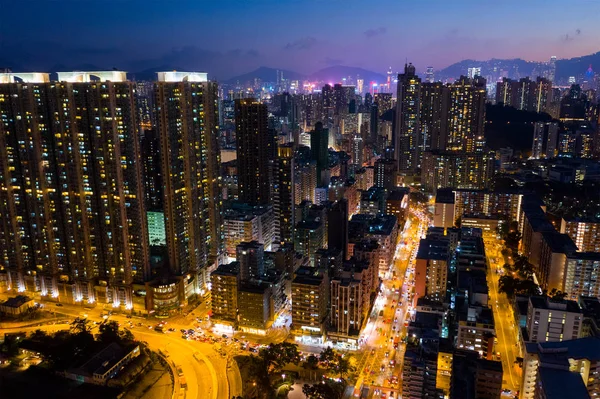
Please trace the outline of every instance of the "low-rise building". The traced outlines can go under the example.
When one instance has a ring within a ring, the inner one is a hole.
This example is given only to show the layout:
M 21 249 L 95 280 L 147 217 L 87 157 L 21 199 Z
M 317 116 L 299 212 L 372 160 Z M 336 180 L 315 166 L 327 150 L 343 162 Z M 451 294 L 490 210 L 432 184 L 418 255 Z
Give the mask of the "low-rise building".
M 450 399 L 500 399 L 502 391 L 502 382 L 503 372 L 502 363 L 498 361 L 493 361 L 479 358 L 478 354 L 470 351 L 456 350 L 453 355 L 452 360 L 452 375 L 450 391 Z
M 255 282 L 251 283 L 245 283 L 240 286 L 238 290 L 238 326 L 241 331 L 261 335 L 265 335 L 267 330 L 269 329 L 274 319 L 274 314 L 271 295 L 271 287 L 268 283 L 262 282 Z
M 448 278 L 448 270 L 450 258 L 449 245 L 449 241 L 445 239 L 421 239 L 416 257 L 415 270 L 415 298 L 427 297 L 440 301 L 444 301 L 446 297 L 446 293 Z
M 600 396 L 600 380 L 598 376 L 600 372 L 600 339 L 595 337 L 589 337 L 559 342 L 533 342 L 525 344 L 525 351 L 523 363 L 523 374 L 520 392 L 520 398 L 525 399 L 552 398 L 592 398 Z
M 459 320 L 457 340 L 457 348 L 474 351 L 478 353 L 482 357 L 486 359 L 491 360 L 493 354 L 494 340 L 496 335 L 494 321 L 492 311 L 488 306 L 479 306 L 469 305 L 466 311 L 459 312 Z
M 33 299 L 23 295 L 17 295 L 19 296 L 12 297 L 1 303 L 0 304 L 0 313 L 5 315 L 12 316 L 18 316 L 26 312 L 35 306 L 34 300 Z
M 140 355 L 140 348 L 138 344 L 132 348 L 124 348 L 116 343 L 111 343 L 103 349 L 79 366 L 57 373 L 66 378 L 81 382 L 89 383 L 97 385 L 105 385 L 109 379 L 113 378 L 130 362 L 135 358 Z
M 330 290 L 329 279 L 325 271 L 311 267 L 300 267 L 296 271 L 291 287 L 292 297 L 292 332 L 300 342 L 305 342 L 322 343 L 326 333 L 326 324 L 329 308 L 329 292 Z
M 548 297 L 536 296 L 531 296 L 529 300 L 526 329 L 528 336 L 530 342 L 550 342 L 576 339 L 581 336 L 583 324 L 583 314 L 577 302 L 569 300 L 553 300 Z
M 264 245 L 264 251 L 270 251 L 275 238 L 275 220 L 273 210 L 271 206 L 247 206 L 243 204 L 236 204 L 233 208 L 226 210 L 224 214 L 225 250 L 229 257 L 235 258 L 237 245 L 243 242 L 247 242 L 256 241 Z
M 408 189 L 403 189 L 399 188 L 393 190 L 389 192 L 386 201 L 385 214 L 396 216 L 399 226 L 403 226 L 406 221 L 409 200 Z
M 433 225 L 436 227 L 447 228 L 453 227 L 455 224 L 455 193 L 450 189 L 438 189 L 436 193 L 434 209 Z
M 241 281 L 239 267 L 239 262 L 232 262 L 232 263 L 219 266 L 211 275 L 211 295 L 212 317 L 216 324 L 222 324 L 230 326 L 234 328 L 237 324 L 238 314 L 238 290 Z

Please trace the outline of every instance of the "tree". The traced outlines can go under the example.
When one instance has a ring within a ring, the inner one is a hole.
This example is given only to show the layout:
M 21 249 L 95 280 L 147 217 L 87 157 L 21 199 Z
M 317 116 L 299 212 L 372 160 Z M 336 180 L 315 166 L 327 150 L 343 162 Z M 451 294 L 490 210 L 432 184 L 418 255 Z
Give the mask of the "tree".
M 540 288 L 533 280 L 528 279 L 526 280 L 518 280 L 517 289 L 516 291 L 518 294 L 530 296 L 538 295 L 541 293 Z
M 119 341 L 119 324 L 115 321 L 106 321 L 101 323 L 99 327 L 99 333 L 97 336 L 98 341 L 102 342 L 103 344 L 107 344 Z
M 347 357 L 339 356 L 338 355 L 337 361 L 335 366 L 335 370 L 339 376 L 339 378 L 343 380 L 345 375 L 346 375 L 354 370 L 354 368 L 350 363 Z
M 522 279 L 531 279 L 534 273 L 534 266 L 529 262 L 527 257 L 523 256 L 517 256 L 512 267 L 512 268 L 519 276 Z
M 545 289 L 543 294 L 554 300 L 561 301 L 565 299 L 566 298 L 568 294 L 559 290 L 555 288 L 554 288 L 549 292 L 548 293 Z
M 91 332 L 91 327 L 88 320 L 85 318 L 76 318 L 71 324 L 70 330 L 72 334 L 89 333 Z
M 518 249 L 519 243 L 522 237 L 519 231 L 509 231 L 504 238 L 506 247 L 507 247 L 510 251 L 511 249 L 513 254 L 517 253 Z
M 296 344 L 285 342 L 281 342 L 283 343 L 271 344 L 266 348 L 260 349 L 259 355 L 265 362 L 268 372 L 277 372 L 283 368 L 286 365 L 290 363 L 297 365 L 300 360 L 300 355 Z
M 302 389 L 303 394 L 309 399 L 341 399 L 344 391 L 344 384 L 333 381 L 323 381 L 322 383 L 311 385 L 305 384 Z
M 461 216 L 458 216 L 455 220 L 455 227 L 460 228 L 462 224 L 462 220 Z
M 115 342 L 121 344 L 127 344 L 134 341 L 135 339 L 133 335 L 129 330 L 125 329 L 120 329 L 119 324 L 115 321 L 106 321 L 101 323 L 99 327 L 99 333 L 96 337 L 98 341 L 104 344 L 109 344 Z
M 310 375 L 312 379 L 313 371 L 317 371 L 319 364 L 319 359 L 318 357 L 314 355 L 309 355 L 303 365 L 305 369 L 310 371 Z M 316 377 L 316 372 L 315 374 L 315 379 Z
M 328 347 L 322 350 L 319 356 L 319 361 L 323 363 L 328 365 L 328 364 L 333 362 L 336 360 L 337 354 L 332 348 L 328 346 Z
M 513 297 L 518 287 L 518 280 L 510 275 L 504 275 L 499 278 L 498 285 L 498 290 L 506 294 L 509 298 Z

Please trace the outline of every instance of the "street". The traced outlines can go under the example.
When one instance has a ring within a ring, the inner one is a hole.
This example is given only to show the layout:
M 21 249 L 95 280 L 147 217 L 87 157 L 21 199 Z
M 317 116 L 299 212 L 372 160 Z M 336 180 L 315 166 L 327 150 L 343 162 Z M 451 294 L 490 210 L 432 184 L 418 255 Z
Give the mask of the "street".
M 181 375 L 175 375 L 175 398 L 221 399 L 227 399 L 235 395 L 241 395 L 242 383 L 237 368 L 229 353 L 225 357 L 216 351 L 214 346 L 208 343 L 180 338 L 179 329 L 189 329 L 190 325 L 186 318 L 180 318 L 174 322 L 170 319 L 166 325 L 175 332 L 160 333 L 153 330 L 153 326 L 157 321 L 151 322 L 141 318 L 129 318 L 125 316 L 112 314 L 107 319 L 116 321 L 123 327 L 128 328 L 138 340 L 146 342 L 151 350 L 163 353 L 176 369 L 181 368 Z M 99 323 L 105 319 L 101 316 L 103 309 L 84 309 L 80 306 L 64 304 L 58 307 L 51 303 L 47 303 L 47 308 L 71 317 L 85 317 L 92 322 Z M 69 324 L 50 324 L 45 326 L 27 327 L 19 327 L 0 330 L 2 334 L 9 332 L 31 332 L 39 329 L 50 332 L 71 328 Z
M 501 243 L 498 239 L 492 240 L 489 239 L 485 241 L 489 267 L 487 278 L 489 290 L 490 301 L 490 305 L 493 309 L 497 340 L 496 350 L 500 352 L 503 369 L 503 389 L 509 389 L 517 392 L 520 388 L 521 376 L 516 367 L 515 362 L 517 357 L 521 357 L 520 348 L 518 341 L 518 332 L 516 329 L 512 305 L 505 294 L 498 291 L 498 282 L 500 275 L 497 271 L 502 269 Z
M 414 283 L 414 262 L 420 238 L 425 235 L 429 220 L 425 213 L 415 213 L 408 220 L 403 232 L 399 237 L 393 264 L 383 278 L 380 294 L 377 298 L 370 319 L 361 336 L 364 340 L 364 352 L 357 365 L 358 377 L 354 389 L 354 395 L 359 396 L 365 388 L 369 388 L 369 397 L 384 393 L 389 397 L 397 397 L 401 390 L 401 382 L 398 377 L 402 370 L 405 345 L 403 341 L 413 308 L 411 303 Z

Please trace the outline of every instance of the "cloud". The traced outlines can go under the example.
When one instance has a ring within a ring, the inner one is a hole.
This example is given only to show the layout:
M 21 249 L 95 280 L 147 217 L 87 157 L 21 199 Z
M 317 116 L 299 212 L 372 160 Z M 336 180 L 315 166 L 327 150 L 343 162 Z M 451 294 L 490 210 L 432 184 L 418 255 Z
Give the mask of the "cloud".
M 292 42 L 287 43 L 284 47 L 284 49 L 289 50 L 305 50 L 309 49 L 313 47 L 317 44 L 317 39 L 313 37 L 306 37 L 298 39 Z
M 374 37 L 383 35 L 387 33 L 387 28 L 383 27 L 379 27 L 377 28 L 373 28 L 369 29 L 362 33 L 369 39 Z

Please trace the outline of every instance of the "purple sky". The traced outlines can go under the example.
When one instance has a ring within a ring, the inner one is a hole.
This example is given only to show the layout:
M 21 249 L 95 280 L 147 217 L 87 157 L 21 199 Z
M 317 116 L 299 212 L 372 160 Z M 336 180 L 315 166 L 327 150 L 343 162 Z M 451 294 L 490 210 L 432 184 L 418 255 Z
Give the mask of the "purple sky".
M 0 27 L 0 67 L 20 65 L 30 69 L 49 69 L 56 65 L 77 66 L 89 64 L 105 67 L 115 67 L 134 72 L 163 65 L 205 71 L 220 79 L 249 71 L 261 65 L 307 73 L 336 64 L 361 67 L 383 73 L 390 66 L 397 71 L 407 58 L 421 70 L 430 65 L 438 69 L 463 59 L 520 58 L 541 61 L 553 56 L 568 58 L 600 51 L 600 1 L 594 0 L 476 0 L 431 0 L 427 1 L 387 0 L 243 0 L 238 1 L 222 0 L 22 0 L 3 3 Z

